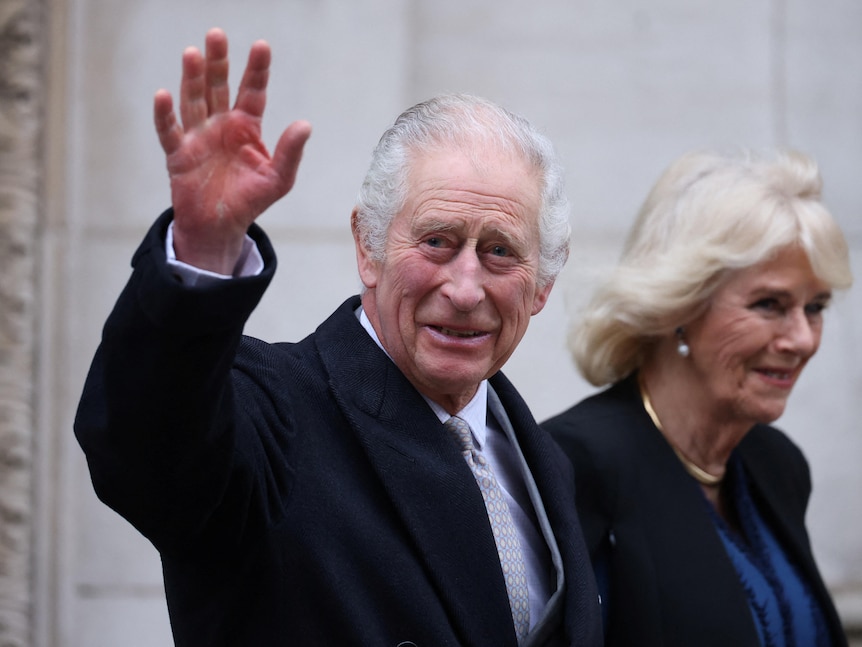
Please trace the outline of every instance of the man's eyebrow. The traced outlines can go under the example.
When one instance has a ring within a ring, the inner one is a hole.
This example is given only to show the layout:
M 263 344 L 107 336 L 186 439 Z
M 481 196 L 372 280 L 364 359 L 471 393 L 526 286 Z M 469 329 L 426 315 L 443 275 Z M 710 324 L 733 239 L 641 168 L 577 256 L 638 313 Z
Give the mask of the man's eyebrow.
M 465 223 L 460 220 L 443 219 L 432 216 L 418 218 L 412 225 L 411 230 L 414 236 L 419 236 L 434 232 L 440 232 L 444 233 L 459 230 Z M 527 239 L 518 233 L 493 225 L 482 228 L 479 236 L 486 239 L 501 240 L 508 246 L 518 249 L 526 249 L 529 244 Z
M 527 242 L 525 238 L 513 232 L 501 229 L 497 227 L 488 228 L 485 233 L 489 234 L 493 238 L 497 238 L 501 239 L 511 246 L 519 247 L 523 247 L 527 245 Z

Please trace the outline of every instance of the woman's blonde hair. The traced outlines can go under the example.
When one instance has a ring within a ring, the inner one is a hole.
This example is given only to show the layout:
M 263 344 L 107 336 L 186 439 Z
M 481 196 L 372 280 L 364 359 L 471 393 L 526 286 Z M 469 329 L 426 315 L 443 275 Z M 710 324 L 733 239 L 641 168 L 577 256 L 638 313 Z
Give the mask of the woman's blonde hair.
M 647 197 L 628 236 L 619 263 L 608 282 L 597 291 L 581 319 L 570 331 L 569 346 L 578 368 L 587 380 L 598 386 L 615 382 L 636 370 L 657 340 L 702 314 L 711 296 L 730 272 L 766 261 L 784 247 L 797 244 L 805 251 L 817 277 L 834 289 L 848 288 L 852 282 L 848 249 L 842 230 L 820 201 L 822 182 L 816 163 L 801 153 L 787 152 L 768 160 L 751 154 L 728 156 L 711 153 L 690 153 L 677 160 L 663 173 Z

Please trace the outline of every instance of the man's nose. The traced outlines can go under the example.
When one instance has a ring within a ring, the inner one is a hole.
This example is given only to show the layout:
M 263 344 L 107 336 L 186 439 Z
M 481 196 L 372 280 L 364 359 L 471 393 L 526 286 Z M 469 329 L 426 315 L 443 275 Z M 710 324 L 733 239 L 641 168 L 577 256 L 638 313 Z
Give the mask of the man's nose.
M 449 273 L 443 288 L 443 293 L 453 304 L 458 311 L 467 312 L 476 308 L 484 299 L 485 293 L 483 268 L 476 249 L 472 246 L 464 245 L 450 262 L 448 267 Z

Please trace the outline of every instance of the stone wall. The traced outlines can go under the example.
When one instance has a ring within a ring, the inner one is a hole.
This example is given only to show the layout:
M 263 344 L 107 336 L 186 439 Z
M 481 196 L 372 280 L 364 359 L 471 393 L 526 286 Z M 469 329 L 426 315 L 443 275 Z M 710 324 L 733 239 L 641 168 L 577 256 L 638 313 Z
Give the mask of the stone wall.
M 38 239 L 40 228 L 42 91 L 44 80 L 42 61 L 42 3 L 23 0 L 5 0 L 0 6 L 0 644 L 11 647 L 23 647 L 31 644 L 33 505 L 33 457 L 36 408 L 37 296 Z

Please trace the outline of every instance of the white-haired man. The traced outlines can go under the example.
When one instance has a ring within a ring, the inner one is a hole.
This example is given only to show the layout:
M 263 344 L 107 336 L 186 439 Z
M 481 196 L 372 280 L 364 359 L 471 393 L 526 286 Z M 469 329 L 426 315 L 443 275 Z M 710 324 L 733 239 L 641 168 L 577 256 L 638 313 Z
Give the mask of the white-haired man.
M 519 343 L 531 317 L 542 309 L 567 253 L 568 228 L 560 175 L 548 143 L 524 121 L 483 100 L 462 96 L 441 97 L 407 110 L 381 140 L 351 219 L 363 294 L 348 300 L 305 341 L 272 345 L 242 335 L 243 326 L 276 269 L 274 251 L 253 220 L 291 188 L 311 126 L 300 121 L 285 129 L 271 157 L 259 139 L 271 51 L 264 42 L 254 43 L 233 109 L 228 106 L 226 36 L 219 30 L 209 31 L 205 56 L 193 48 L 184 52 L 179 123 L 168 92 L 156 93 L 155 120 L 171 178 L 172 208 L 158 220 L 135 255 L 133 274 L 108 321 L 79 408 L 75 426 L 99 496 L 136 526 L 160 551 L 176 645 L 373 645 L 430 646 L 601 645 L 601 625 L 597 592 L 574 509 L 571 466 L 538 425 L 500 369 Z

